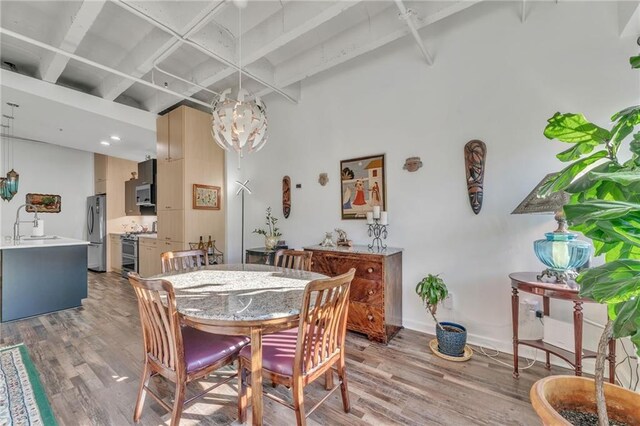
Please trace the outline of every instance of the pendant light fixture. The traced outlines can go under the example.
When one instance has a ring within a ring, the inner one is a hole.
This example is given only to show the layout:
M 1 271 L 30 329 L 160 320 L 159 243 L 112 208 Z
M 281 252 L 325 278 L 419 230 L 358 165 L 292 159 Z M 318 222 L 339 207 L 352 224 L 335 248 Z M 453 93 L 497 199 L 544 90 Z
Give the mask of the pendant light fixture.
M 259 97 L 253 96 L 246 90 L 242 88 L 242 42 L 241 9 L 247 3 L 236 2 L 239 11 L 238 38 L 239 42 L 238 55 L 238 91 L 235 99 L 231 96 L 232 88 L 224 90 L 219 97 L 212 105 L 212 134 L 214 139 L 219 146 L 227 151 L 231 148 L 242 157 L 247 153 L 257 152 L 267 143 L 267 126 L 266 109 L 264 104 Z
M 6 168 L 9 169 L 9 160 L 12 168 L 5 177 L 0 178 L 0 196 L 3 200 L 10 201 L 18 191 L 19 185 L 19 174 L 13 169 L 14 147 L 14 143 L 13 139 L 14 133 L 14 108 L 20 107 L 16 103 L 6 102 L 11 108 L 11 115 L 2 115 L 7 120 L 7 124 L 2 126 L 5 133 L 5 138 L 3 146 L 5 152 L 3 153 L 6 161 Z

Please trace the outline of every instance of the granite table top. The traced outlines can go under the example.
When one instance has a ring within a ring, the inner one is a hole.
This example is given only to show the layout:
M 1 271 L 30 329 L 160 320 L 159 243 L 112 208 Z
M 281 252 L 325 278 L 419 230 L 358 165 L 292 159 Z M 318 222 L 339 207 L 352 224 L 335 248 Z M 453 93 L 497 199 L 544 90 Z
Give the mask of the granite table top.
M 282 318 L 288 318 L 299 314 L 302 303 L 305 286 L 312 280 L 326 278 L 326 276 L 310 272 L 293 270 L 265 265 L 252 264 L 226 265 L 210 265 L 204 268 L 189 270 L 185 272 L 162 274 L 153 278 L 162 278 L 170 282 L 174 287 L 178 312 L 192 319 L 242 322 L 247 321 L 259 321 Z

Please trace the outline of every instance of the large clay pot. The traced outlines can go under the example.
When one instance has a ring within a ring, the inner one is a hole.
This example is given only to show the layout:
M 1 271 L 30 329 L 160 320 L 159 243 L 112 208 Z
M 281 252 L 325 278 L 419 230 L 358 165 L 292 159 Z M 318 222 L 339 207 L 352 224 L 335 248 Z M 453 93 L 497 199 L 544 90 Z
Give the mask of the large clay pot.
M 544 425 L 572 425 L 557 412 L 563 409 L 575 409 L 587 412 L 596 413 L 595 391 L 595 383 L 594 379 L 572 376 L 549 376 L 536 382 L 531 389 L 530 396 L 533 407 Z M 640 394 L 609 383 L 605 383 L 605 396 L 609 418 L 624 422 L 629 425 L 640 425 Z

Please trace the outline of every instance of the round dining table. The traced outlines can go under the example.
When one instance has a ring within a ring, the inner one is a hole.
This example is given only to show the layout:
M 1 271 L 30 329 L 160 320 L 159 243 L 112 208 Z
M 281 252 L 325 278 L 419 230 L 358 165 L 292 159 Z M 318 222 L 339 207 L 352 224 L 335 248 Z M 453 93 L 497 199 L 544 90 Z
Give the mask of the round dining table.
M 320 274 L 265 265 L 246 264 L 230 265 L 224 264 L 162 274 L 155 277 L 169 281 L 174 287 L 177 309 L 185 324 L 200 330 L 217 334 L 249 336 L 251 341 L 252 425 L 261 425 L 263 413 L 262 362 L 262 335 L 297 327 L 305 287 L 311 281 L 328 277 Z

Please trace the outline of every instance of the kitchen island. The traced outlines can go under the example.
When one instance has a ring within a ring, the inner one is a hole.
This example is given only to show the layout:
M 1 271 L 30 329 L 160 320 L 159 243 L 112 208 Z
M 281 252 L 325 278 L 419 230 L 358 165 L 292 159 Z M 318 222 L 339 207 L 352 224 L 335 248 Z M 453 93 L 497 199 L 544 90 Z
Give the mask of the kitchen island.
M 58 237 L 47 237 L 39 239 L 22 239 L 17 245 L 13 241 L 0 243 L 0 265 L 1 321 L 5 322 L 47 313 L 81 306 L 81 300 L 87 297 L 87 241 Z

